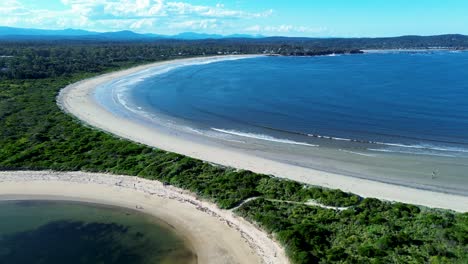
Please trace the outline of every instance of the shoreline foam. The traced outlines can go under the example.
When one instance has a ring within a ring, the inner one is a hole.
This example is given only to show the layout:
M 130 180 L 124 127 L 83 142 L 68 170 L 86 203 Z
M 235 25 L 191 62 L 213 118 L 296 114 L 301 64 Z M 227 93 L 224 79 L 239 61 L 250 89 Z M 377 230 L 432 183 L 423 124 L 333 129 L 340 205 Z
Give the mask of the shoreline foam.
M 170 66 L 173 61 L 166 61 L 137 67 L 126 70 L 106 74 L 70 85 L 63 89 L 58 97 L 58 102 L 62 109 L 90 125 L 124 138 L 168 151 L 175 152 L 195 158 L 223 165 L 286 178 L 310 184 L 331 188 L 336 188 L 355 193 L 364 197 L 373 197 L 392 201 L 396 201 L 459 211 L 468 211 L 468 196 L 450 194 L 413 188 L 326 172 L 259 157 L 254 154 L 242 152 L 233 148 L 224 148 L 187 138 L 179 134 L 169 133 L 113 114 L 102 107 L 93 99 L 93 91 L 98 86 L 122 77 L 157 66 Z M 177 60 L 177 64 L 182 61 L 211 60 L 207 58 Z
M 139 211 L 156 217 L 172 225 L 180 235 L 188 240 L 198 257 L 198 263 L 289 263 L 282 248 L 265 233 L 235 214 L 230 210 L 223 210 L 211 203 L 199 200 L 191 193 L 172 186 L 165 186 L 159 182 L 136 177 L 80 172 L 23 171 L 0 172 L 0 200 L 55 200 L 84 202 L 102 204 L 123 207 Z

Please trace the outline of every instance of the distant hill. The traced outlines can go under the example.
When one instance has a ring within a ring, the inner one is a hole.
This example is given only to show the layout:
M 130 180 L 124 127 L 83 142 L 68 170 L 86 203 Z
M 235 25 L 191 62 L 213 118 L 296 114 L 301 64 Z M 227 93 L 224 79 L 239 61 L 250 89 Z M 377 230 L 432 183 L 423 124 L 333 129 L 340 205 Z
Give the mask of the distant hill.
M 187 32 L 174 35 L 142 34 L 131 31 L 103 32 L 97 32 L 73 29 L 55 30 L 31 29 L 7 27 L 0 27 L 0 41 L 22 41 L 26 40 L 33 41 L 47 40 L 98 41 L 151 41 L 207 41 L 232 42 L 246 44 L 269 45 L 267 44 L 284 45 L 289 45 L 288 50 L 293 49 L 292 45 L 317 48 L 354 49 L 397 49 L 420 48 L 457 48 L 468 49 L 468 36 L 456 34 L 451 34 L 432 36 L 408 36 L 377 38 L 333 38 L 279 37 L 266 37 L 259 35 L 236 34 L 232 35 L 207 34 L 191 32 Z
M 404 49 L 419 48 L 423 49 L 432 48 L 468 48 L 468 36 L 457 34 L 444 34 L 446 35 L 426 36 L 403 36 L 395 37 L 373 38 L 295 38 L 273 37 L 264 38 L 271 43 L 292 43 L 300 45 L 304 45 L 320 47 L 334 47 L 348 49 L 348 48 L 369 49 Z
M 34 29 L 24 28 L 4 27 L 0 27 L 0 37 L 9 36 L 78 36 L 95 35 L 100 33 L 83 30 L 74 29 L 54 30 Z
M 28 28 L 24 28 L 4 27 L 0 26 L 0 39 L 38 39 L 39 37 L 43 37 L 47 39 L 74 39 L 78 38 L 91 39 L 116 40 L 135 40 L 142 39 L 140 40 L 155 39 L 173 39 L 190 40 L 213 39 L 236 38 L 258 38 L 263 36 L 255 36 L 242 34 L 230 35 L 227 36 L 215 34 L 207 34 L 190 32 L 186 32 L 175 35 L 144 34 L 140 34 L 129 30 L 113 32 L 97 32 L 73 29 L 55 30 L 34 29 Z
M 264 36 L 258 35 L 237 34 L 229 35 L 209 34 L 198 33 L 190 32 L 186 32 L 171 36 L 166 36 L 167 38 L 180 39 L 191 40 L 212 39 L 222 39 L 243 38 L 250 38 L 254 39 L 259 38 L 264 38 Z
M 177 39 L 196 40 L 203 39 L 222 39 L 223 37 L 223 35 L 213 34 L 208 34 L 189 32 L 184 32 L 170 37 Z

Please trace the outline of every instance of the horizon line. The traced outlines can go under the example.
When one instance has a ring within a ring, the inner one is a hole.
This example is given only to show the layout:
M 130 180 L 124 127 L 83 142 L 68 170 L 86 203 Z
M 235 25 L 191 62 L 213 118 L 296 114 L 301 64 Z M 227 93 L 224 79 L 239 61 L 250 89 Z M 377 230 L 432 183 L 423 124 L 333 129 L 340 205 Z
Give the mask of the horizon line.
M 277 37 L 286 38 L 314 38 L 329 39 L 334 38 L 351 39 L 368 38 L 372 39 L 379 38 L 387 38 L 410 37 L 412 36 L 417 37 L 421 37 L 442 36 L 451 35 L 468 36 L 464 34 L 460 33 L 447 33 L 431 34 L 427 35 L 423 34 L 406 34 L 386 36 L 298 36 L 276 35 L 266 35 L 259 33 L 254 34 L 246 33 L 233 33 L 229 34 L 215 33 L 202 32 L 192 31 L 182 31 L 177 33 L 169 34 L 162 34 L 150 32 L 142 32 L 134 31 L 130 29 L 126 29 L 111 31 L 102 31 L 85 29 L 68 27 L 59 29 L 55 28 L 45 28 L 23 27 L 6 26 L 0 25 L 0 28 L 20 29 L 27 30 L 61 31 L 70 30 L 83 31 L 91 33 L 103 34 L 108 33 L 130 32 L 141 35 L 152 35 L 164 37 L 171 37 L 183 34 L 189 33 L 201 35 L 213 35 L 217 36 L 226 37 L 237 35 L 244 35 L 249 36 L 253 38 L 273 38 Z M 18 36 L 18 34 L 12 34 L 8 36 Z

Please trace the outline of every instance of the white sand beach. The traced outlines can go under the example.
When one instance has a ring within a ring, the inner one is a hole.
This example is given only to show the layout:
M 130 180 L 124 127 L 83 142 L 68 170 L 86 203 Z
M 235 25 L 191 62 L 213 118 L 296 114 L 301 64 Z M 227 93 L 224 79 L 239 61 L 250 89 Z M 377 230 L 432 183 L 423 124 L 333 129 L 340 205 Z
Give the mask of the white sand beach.
M 58 104 L 66 111 L 89 125 L 121 137 L 150 146 L 218 164 L 286 178 L 310 184 L 331 188 L 336 188 L 355 193 L 364 197 L 373 197 L 386 200 L 402 202 L 431 207 L 449 209 L 462 212 L 468 211 L 468 196 L 456 195 L 419 189 L 396 185 L 331 173 L 293 165 L 272 160 L 257 156 L 253 153 L 247 153 L 231 148 L 224 148 L 206 144 L 185 138 L 181 135 L 173 133 L 168 133 L 124 117 L 118 116 L 108 111 L 97 103 L 93 97 L 93 92 L 96 87 L 118 78 L 157 66 L 171 65 L 171 60 L 137 67 L 107 74 L 92 78 L 70 85 L 63 89 L 58 97 Z M 184 59 L 188 62 L 199 61 L 212 59 L 210 58 Z
M 241 218 L 234 215 L 232 211 L 219 209 L 214 204 L 199 200 L 189 192 L 170 186 L 163 186 L 160 182 L 143 179 L 136 177 L 77 172 L 27 171 L 20 171 L 16 172 L 0 172 L 0 200 L 38 199 L 47 200 L 66 200 L 87 202 L 117 206 L 138 210 L 144 213 L 152 215 L 172 225 L 178 234 L 189 241 L 198 257 L 198 263 L 289 263 L 281 247 L 260 230 Z

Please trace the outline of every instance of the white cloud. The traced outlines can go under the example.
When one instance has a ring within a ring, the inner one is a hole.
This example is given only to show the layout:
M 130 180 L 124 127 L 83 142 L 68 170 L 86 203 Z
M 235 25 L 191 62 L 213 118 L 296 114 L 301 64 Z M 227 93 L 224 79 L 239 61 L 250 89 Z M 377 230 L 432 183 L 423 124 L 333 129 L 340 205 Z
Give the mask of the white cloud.
M 186 21 L 176 22 L 170 24 L 169 27 L 175 29 L 188 29 L 192 30 L 209 29 L 214 29 L 218 27 L 218 20 L 216 19 L 204 19 L 200 20 L 190 20 Z
M 239 24 L 243 24 L 247 21 L 253 21 L 265 19 L 272 15 L 274 11 L 269 9 L 258 12 L 250 12 L 243 10 L 229 8 L 223 4 L 219 3 L 215 5 L 199 5 L 188 3 L 189 0 L 109 0 L 59 0 L 65 8 L 61 10 L 51 10 L 34 7 L 30 4 L 23 4 L 21 0 L 2 0 L 0 7 L 0 25 L 54 29 L 63 28 L 77 28 L 100 31 L 121 30 L 130 29 L 139 32 L 171 32 L 189 30 L 205 30 L 211 33 L 222 33 L 228 31 L 238 34 Z M 264 28 L 255 29 L 249 31 L 260 31 Z
M 300 33 L 317 34 L 326 32 L 329 30 L 325 27 L 313 27 L 299 26 L 283 24 L 284 25 L 269 26 L 265 26 L 255 25 L 245 28 L 245 31 L 250 32 L 263 33 Z
M 0 15 L 4 15 L 8 16 L 11 14 L 15 14 L 22 15 L 26 13 L 27 13 L 28 10 L 24 8 L 24 7 L 19 1 L 13 0 L 5 0 L 1 1 L 3 2 L 0 6 Z
M 118 1 L 112 0 L 62 0 L 63 4 L 70 7 L 75 12 L 81 15 L 98 20 L 105 19 L 113 19 L 144 18 L 156 16 L 163 10 L 163 0 L 122 0 Z
M 130 29 L 136 30 L 148 28 L 152 28 L 155 24 L 157 20 L 156 19 L 146 18 L 145 19 L 141 19 L 137 20 L 130 25 Z
M 226 8 L 221 4 L 216 4 L 215 6 L 195 5 L 185 2 L 166 2 L 163 0 L 61 0 L 63 4 L 70 7 L 75 13 L 98 20 L 105 19 L 130 19 L 145 18 L 163 16 L 174 16 L 181 15 L 201 17 L 238 18 L 249 18 L 266 17 L 272 14 L 274 10 L 268 10 L 263 12 L 255 13 L 246 12 L 241 10 L 234 10 Z
M 257 13 L 251 13 L 239 10 L 234 10 L 226 9 L 223 4 L 218 4 L 214 6 L 210 6 L 194 5 L 184 2 L 168 2 L 165 6 L 167 12 L 175 14 L 184 15 L 194 15 L 204 17 L 234 18 L 245 18 L 266 17 L 272 14 L 273 10 L 268 10 L 263 12 Z
M 262 27 L 259 25 L 256 25 L 248 27 L 244 30 L 251 32 L 258 32 L 262 31 Z
M 219 28 L 223 19 L 251 19 L 267 17 L 273 13 L 273 10 L 268 10 L 256 13 L 239 10 L 228 9 L 222 4 L 217 4 L 213 6 L 201 5 L 194 5 L 186 2 L 157 0 L 61 0 L 63 4 L 69 7 L 71 12 L 87 19 L 89 24 L 98 27 L 99 25 L 112 28 L 116 28 L 116 20 L 122 20 L 117 25 L 143 31 L 156 31 L 158 26 L 167 28 L 184 30 L 211 29 Z

